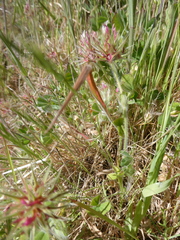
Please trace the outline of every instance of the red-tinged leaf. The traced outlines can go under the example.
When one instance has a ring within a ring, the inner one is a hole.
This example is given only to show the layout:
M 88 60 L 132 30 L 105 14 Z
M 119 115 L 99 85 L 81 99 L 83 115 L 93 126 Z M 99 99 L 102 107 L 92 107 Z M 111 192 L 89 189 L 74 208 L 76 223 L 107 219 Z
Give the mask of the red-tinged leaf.
M 92 72 L 90 72 L 87 77 L 87 80 L 90 90 L 92 93 L 96 98 L 99 102 L 105 111 L 107 112 L 107 109 L 105 104 L 102 98 L 96 85 L 93 77 Z

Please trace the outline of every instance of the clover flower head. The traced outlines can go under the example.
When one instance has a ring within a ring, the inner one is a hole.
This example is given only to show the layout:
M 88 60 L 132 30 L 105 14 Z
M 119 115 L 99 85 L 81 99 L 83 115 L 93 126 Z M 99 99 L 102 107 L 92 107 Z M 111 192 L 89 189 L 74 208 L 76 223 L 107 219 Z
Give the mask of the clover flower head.
M 105 61 L 110 62 L 114 60 L 115 56 L 121 57 L 116 47 L 117 33 L 116 28 L 115 30 L 114 24 L 111 29 L 108 25 L 110 23 L 107 21 L 101 26 L 101 31 L 97 32 L 93 31 L 84 31 L 81 35 L 79 43 L 79 54 L 81 57 L 83 62 L 90 62 Z
M 51 185 L 54 181 L 54 178 L 53 181 L 45 182 L 38 183 L 36 180 L 34 184 L 28 185 L 23 179 L 23 190 L 18 187 L 14 187 L 13 189 L 6 193 L 3 194 L 12 199 L 10 204 L 6 205 L 3 212 L 4 214 L 4 218 L 12 218 L 15 225 L 20 228 L 36 226 L 38 224 L 44 225 L 44 226 L 48 225 L 48 219 L 51 218 L 59 219 L 60 217 L 57 215 L 55 210 L 59 208 L 58 205 L 61 201 L 61 204 L 67 200 L 63 197 L 65 193 L 61 193 L 57 191 L 57 188 L 55 184 Z M 50 184 L 49 186 L 48 188 L 48 184 Z
M 28 2 L 27 1 L 24 7 L 24 10 L 25 14 L 28 14 L 30 10 L 30 6 Z
M 103 90 L 107 88 L 108 88 L 107 84 L 103 82 L 102 82 L 101 86 Z

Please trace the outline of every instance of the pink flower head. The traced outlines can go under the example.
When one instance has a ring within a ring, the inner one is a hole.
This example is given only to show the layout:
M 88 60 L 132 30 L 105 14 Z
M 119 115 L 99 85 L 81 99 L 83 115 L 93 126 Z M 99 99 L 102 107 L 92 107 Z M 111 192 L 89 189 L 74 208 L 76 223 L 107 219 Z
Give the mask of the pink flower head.
M 107 84 L 106 84 L 103 82 L 101 86 L 102 86 L 102 89 L 106 89 L 107 88 Z
M 29 13 L 30 9 L 30 6 L 28 2 L 27 2 L 25 6 L 24 7 L 24 12 L 25 14 Z
M 90 31 L 92 32 L 84 31 L 82 34 L 80 38 L 79 47 L 79 54 L 82 58 L 83 62 L 90 62 L 105 61 L 112 62 L 115 56 L 121 57 L 120 56 L 116 48 L 117 32 L 114 26 L 111 28 L 109 28 L 107 20 L 102 26 L 102 31 L 100 32 Z
M 21 214 L 18 214 L 22 217 L 20 217 L 13 222 L 15 223 L 21 223 L 21 226 L 29 226 L 33 224 L 33 222 L 35 222 L 37 218 L 38 218 L 42 215 L 35 209 L 33 211 L 33 215 L 30 217 L 25 217 L 25 211 L 19 213 Z
M 38 204 L 42 204 L 42 203 L 44 199 L 42 197 L 38 197 L 40 198 L 37 198 L 33 201 L 26 199 L 28 198 L 23 198 L 21 199 L 21 203 L 26 206 L 33 206 Z
M 22 226 L 28 226 L 32 224 L 32 222 L 34 222 L 36 218 L 37 217 L 33 216 L 31 217 L 27 217 L 25 221 L 25 222 L 22 223 Z
M 33 212 L 33 216 L 29 217 L 26 217 L 22 224 L 22 226 L 28 226 L 32 224 L 36 219 L 37 217 L 38 219 L 41 215 L 38 211 L 34 210 Z
M 11 194 L 13 202 L 7 205 L 3 211 L 5 216 L 13 216 L 14 220 L 13 223 L 18 224 L 18 226 L 25 227 L 29 227 L 43 221 L 48 221 L 49 217 L 58 218 L 58 216 L 54 215 L 54 212 L 53 212 L 56 207 L 58 208 L 57 203 L 61 201 L 61 196 L 62 198 L 63 193 L 60 192 L 56 195 L 52 194 L 53 192 L 56 193 L 57 191 L 56 185 L 52 186 L 51 187 L 52 181 L 48 182 L 41 182 L 40 185 L 37 181 L 32 185 L 28 185 L 24 183 L 24 189 L 22 190 L 17 187 L 11 190 L 12 192 Z M 47 191 L 47 184 L 51 185 L 50 191 Z M 47 205 L 47 202 L 51 202 L 53 206 Z M 9 196 L 9 193 L 6 194 Z
M 112 28 L 113 36 L 116 41 L 117 38 L 117 32 L 115 26 L 113 24 Z
M 107 54 L 106 56 L 106 60 L 110 62 L 113 60 L 113 55 L 111 54 Z
M 34 11 L 33 11 L 31 6 L 28 1 L 27 1 L 24 7 L 24 14 L 29 17 L 33 16 L 34 15 Z
M 102 26 L 102 33 L 107 36 L 111 35 L 110 34 L 110 30 L 108 26 L 108 21 L 106 21 Z
M 52 59 L 52 58 L 56 58 L 57 57 L 57 53 L 54 51 L 50 52 L 50 54 L 49 52 L 48 57 Z

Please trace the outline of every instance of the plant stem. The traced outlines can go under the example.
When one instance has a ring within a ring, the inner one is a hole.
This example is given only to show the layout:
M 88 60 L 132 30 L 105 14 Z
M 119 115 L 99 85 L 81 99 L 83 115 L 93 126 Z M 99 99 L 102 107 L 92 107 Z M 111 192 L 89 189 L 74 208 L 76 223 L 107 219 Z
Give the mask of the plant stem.
M 124 104 L 125 105 L 123 113 L 124 119 L 124 143 L 123 148 L 126 152 L 127 151 L 128 143 L 128 136 L 129 138 L 128 133 L 128 107 L 127 96 L 125 95 L 123 96 L 126 98 Z
M 128 100 L 127 96 L 123 93 L 123 90 L 121 86 L 121 82 L 120 77 L 117 71 L 117 69 L 114 63 L 111 63 L 110 67 L 111 65 L 112 72 L 116 81 L 117 85 L 119 89 L 119 104 L 121 108 L 122 109 L 120 109 L 123 115 L 124 125 L 124 139 L 123 148 L 126 152 L 127 151 L 128 143 Z
M 9 164 L 11 168 L 13 177 L 14 178 L 14 182 L 17 182 L 17 179 L 15 174 L 14 167 L 11 156 L 10 155 L 9 151 L 5 138 L 3 138 L 4 146 L 5 144 L 5 149 L 8 161 L 9 161 Z
M 4 17 L 3 15 L 4 19 L 4 25 L 5 33 L 7 36 L 7 22 L 6 9 L 5 0 L 3 0 L 3 13 Z

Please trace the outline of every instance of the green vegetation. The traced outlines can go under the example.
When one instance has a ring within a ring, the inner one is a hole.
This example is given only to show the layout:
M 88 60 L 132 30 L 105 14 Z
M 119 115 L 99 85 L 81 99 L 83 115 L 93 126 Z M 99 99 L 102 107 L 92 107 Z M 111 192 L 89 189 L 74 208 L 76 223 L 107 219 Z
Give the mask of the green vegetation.
M 0 49 L 0 167 L 1 171 L 0 188 L 1 208 L 0 239 L 65 240 L 65 239 L 94 240 L 120 239 L 125 240 L 140 239 L 180 239 L 180 224 L 179 207 L 180 187 L 179 183 L 180 171 L 180 40 L 180 5 L 178 1 L 159 1 L 73 0 L 48 1 L 34 0 L 3 0 L 0 7 Z M 93 68 L 92 74 L 88 74 L 87 81 L 82 81 L 79 89 L 73 87 L 85 64 Z M 66 105 L 64 110 L 50 129 L 48 128 L 71 91 L 74 96 Z

